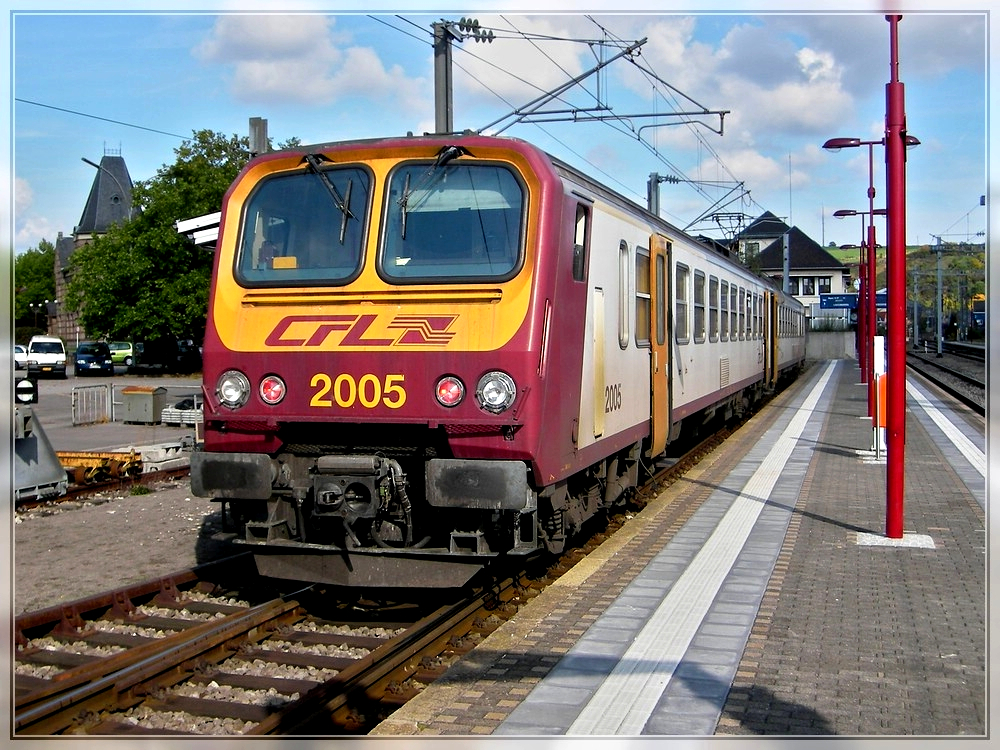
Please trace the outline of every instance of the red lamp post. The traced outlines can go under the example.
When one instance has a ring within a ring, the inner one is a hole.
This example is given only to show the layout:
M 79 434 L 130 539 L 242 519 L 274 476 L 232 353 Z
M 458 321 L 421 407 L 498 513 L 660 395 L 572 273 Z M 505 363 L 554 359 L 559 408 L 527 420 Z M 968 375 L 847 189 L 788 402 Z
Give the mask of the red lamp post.
M 849 244 L 843 244 L 838 247 L 842 250 L 859 249 L 858 277 L 854 285 L 858 292 L 857 313 L 856 344 L 862 383 L 867 383 L 867 349 L 865 345 L 867 326 L 866 306 L 864 302 L 868 287 L 866 263 L 866 246 L 863 239 L 861 245 Z M 864 237 L 864 227 L 861 233 Z
M 886 146 L 888 233 L 887 245 L 888 291 L 887 318 L 888 327 L 887 402 L 886 535 L 891 538 L 903 538 L 903 532 L 906 384 L 906 329 L 905 150 L 907 143 L 903 85 L 898 76 L 898 24 L 902 15 L 885 15 L 890 27 L 890 80 L 886 87 L 885 142 Z
M 874 369 L 874 338 L 876 334 L 876 286 L 875 258 L 877 249 L 874 216 L 886 216 L 886 209 L 876 209 L 870 206 L 868 211 L 846 210 L 836 210 L 833 215 L 838 218 L 853 216 L 862 216 L 862 255 L 859 273 L 863 285 L 859 295 L 859 327 L 864 343 L 859 354 L 859 363 L 863 373 L 862 382 L 868 384 L 868 395 L 869 417 L 874 415 L 875 394 Z M 865 239 L 864 216 L 868 217 L 867 239 Z M 870 184 L 869 195 L 874 197 L 874 188 Z
M 906 134 L 903 84 L 898 79 L 898 47 L 897 26 L 902 15 L 885 15 L 890 27 L 890 80 L 886 87 L 885 137 L 878 141 L 863 141 L 858 138 L 836 138 L 828 140 L 822 147 L 832 151 L 865 145 L 869 147 L 869 213 L 874 217 L 873 147 L 880 144 L 886 146 L 887 226 L 888 348 L 887 367 L 887 488 L 886 535 L 891 538 L 902 538 L 905 440 L 905 417 L 906 401 L 905 384 L 906 288 L 905 203 L 905 148 L 918 145 L 920 140 Z M 866 325 L 875 333 L 875 239 L 874 224 L 870 223 L 868 229 L 868 287 Z M 869 403 L 873 403 L 873 379 L 869 376 Z M 870 367 L 873 362 L 873 354 L 869 349 L 867 360 Z
M 863 381 L 869 384 L 869 415 L 874 413 L 874 381 L 872 371 L 874 364 L 873 341 L 876 331 L 876 322 L 877 318 L 875 298 L 876 283 L 875 252 L 876 245 L 874 223 L 869 223 L 867 242 L 862 243 L 867 246 L 867 273 L 868 289 L 864 299 L 866 327 L 865 332 L 866 349 L 862 366 L 866 367 Z M 882 145 L 884 141 L 864 141 L 858 138 L 832 138 L 823 144 L 824 150 L 837 151 L 843 148 L 852 148 L 864 145 L 868 146 L 869 182 L 867 193 L 869 201 L 869 215 L 875 215 L 874 202 L 875 196 L 873 150 L 874 145 Z
M 867 246 L 865 239 L 865 231 L 864 218 L 862 218 L 862 241 L 859 247 L 858 298 L 857 312 L 858 320 L 858 356 L 862 383 L 867 383 L 869 371 L 868 364 L 868 338 L 866 296 L 868 292 L 866 261 Z M 859 215 L 858 211 L 842 209 L 833 212 L 833 216 L 837 218 Z M 854 248 L 854 245 L 844 245 L 841 249 Z

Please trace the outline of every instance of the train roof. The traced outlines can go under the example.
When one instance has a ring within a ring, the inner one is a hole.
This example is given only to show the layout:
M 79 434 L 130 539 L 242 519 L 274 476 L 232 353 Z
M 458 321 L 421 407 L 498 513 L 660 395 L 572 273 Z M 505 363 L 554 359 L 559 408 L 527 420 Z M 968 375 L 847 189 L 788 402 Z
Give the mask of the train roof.
M 580 169 L 524 139 L 508 136 L 488 136 L 468 130 L 449 134 L 428 134 L 416 135 L 409 133 L 402 135 L 365 138 L 310 144 L 304 144 L 263 155 L 268 157 L 285 153 L 295 153 L 370 147 L 378 145 L 400 148 L 421 143 L 450 144 L 472 147 L 476 145 L 505 144 L 523 153 L 531 153 L 546 158 L 561 176 L 568 177 L 584 186 L 595 194 L 629 212 L 643 215 L 648 221 L 659 226 L 662 232 L 674 237 L 682 237 L 726 259 L 731 263 L 745 270 L 751 270 L 732 254 L 727 246 L 716 239 L 692 235 L 651 212 L 647 208 L 604 184 Z M 763 280 L 771 281 L 768 277 L 760 275 Z

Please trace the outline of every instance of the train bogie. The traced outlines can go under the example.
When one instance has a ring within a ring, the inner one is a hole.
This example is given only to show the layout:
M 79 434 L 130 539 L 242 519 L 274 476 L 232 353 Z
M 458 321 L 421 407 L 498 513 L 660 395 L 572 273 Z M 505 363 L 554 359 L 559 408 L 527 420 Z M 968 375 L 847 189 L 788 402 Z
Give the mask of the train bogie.
M 734 263 L 527 144 L 513 140 L 468 136 L 332 144 L 264 155 L 250 164 L 229 191 L 223 213 L 204 349 L 205 441 L 192 458 L 193 491 L 224 503 L 239 540 L 254 549 L 261 572 L 278 577 L 371 587 L 456 586 L 499 558 L 560 550 L 587 519 L 616 503 L 638 482 L 641 463 L 657 455 L 685 423 L 742 403 L 753 390 L 768 387 L 801 356 L 776 338 L 791 338 L 797 305 Z

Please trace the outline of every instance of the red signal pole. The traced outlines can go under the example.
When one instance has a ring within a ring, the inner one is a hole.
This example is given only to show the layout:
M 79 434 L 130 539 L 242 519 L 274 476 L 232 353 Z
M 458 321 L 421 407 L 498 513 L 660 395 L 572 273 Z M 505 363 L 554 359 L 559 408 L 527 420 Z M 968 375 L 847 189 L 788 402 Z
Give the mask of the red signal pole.
M 903 85 L 898 76 L 898 24 L 902 15 L 885 15 L 890 27 L 890 79 L 886 87 L 886 110 L 885 137 L 887 172 L 887 248 L 888 292 L 887 313 L 888 335 L 887 382 L 887 462 L 886 485 L 886 535 L 890 538 L 903 538 L 906 383 L 906 318 L 905 163 L 906 129 Z

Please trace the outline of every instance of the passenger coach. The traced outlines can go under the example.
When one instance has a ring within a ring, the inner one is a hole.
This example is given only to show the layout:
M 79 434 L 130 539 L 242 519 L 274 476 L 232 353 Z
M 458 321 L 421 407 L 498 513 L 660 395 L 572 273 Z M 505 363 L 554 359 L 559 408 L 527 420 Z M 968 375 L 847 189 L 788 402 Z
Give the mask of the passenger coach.
M 524 141 L 468 135 L 459 137 L 414 137 L 326 144 L 266 154 L 249 163 L 227 193 L 222 212 L 204 348 L 205 443 L 192 459 L 193 491 L 222 502 L 239 541 L 250 546 L 264 575 L 364 587 L 459 586 L 499 557 L 559 550 L 587 518 L 618 501 L 682 428 L 721 413 L 737 413 L 803 362 L 802 305 L 734 262 Z

